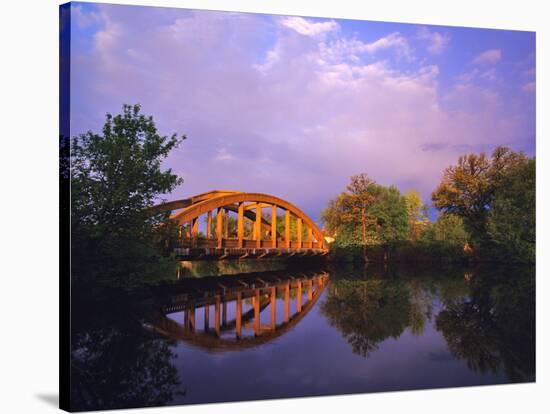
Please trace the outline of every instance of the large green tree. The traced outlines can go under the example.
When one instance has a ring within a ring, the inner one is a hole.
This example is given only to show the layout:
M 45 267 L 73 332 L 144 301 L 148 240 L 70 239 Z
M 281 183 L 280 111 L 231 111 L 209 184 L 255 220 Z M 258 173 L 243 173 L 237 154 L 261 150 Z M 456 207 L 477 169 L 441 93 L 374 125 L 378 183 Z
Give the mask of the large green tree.
M 536 238 L 536 171 L 535 160 L 532 159 L 511 169 L 507 175 L 502 179 L 501 184 L 495 192 L 491 210 L 488 215 L 488 233 L 491 239 L 507 257 L 520 261 L 535 262 Z
M 363 256 L 367 260 L 367 246 L 377 244 L 385 244 L 407 239 L 409 227 L 407 204 L 405 199 L 396 187 L 385 187 L 377 184 L 365 174 L 356 176 L 352 177 L 346 191 L 330 201 L 328 206 L 323 212 L 322 219 L 327 233 L 336 238 L 336 243 L 340 246 L 361 246 L 363 250 Z
M 107 114 L 101 135 L 90 131 L 71 139 L 71 207 L 72 267 L 73 280 L 92 278 L 105 278 L 123 283 L 148 276 L 148 265 L 159 261 L 155 236 L 162 229 L 169 229 L 168 225 L 163 226 L 164 214 L 151 215 L 148 211 L 158 197 L 170 192 L 183 181 L 169 169 L 162 171 L 161 162 L 185 137 L 159 135 L 153 117 L 141 114 L 139 105 L 124 105 L 121 114 L 115 115 Z
M 457 164 L 447 168 L 444 172 L 442 181 L 432 194 L 432 198 L 435 207 L 444 212 L 455 214 L 463 219 L 467 229 L 471 232 L 473 237 L 481 240 L 486 239 L 488 216 L 497 191 L 507 173 L 518 166 L 528 162 L 528 158 L 522 153 L 515 152 L 505 147 L 497 147 L 489 159 L 484 153 L 460 156 Z

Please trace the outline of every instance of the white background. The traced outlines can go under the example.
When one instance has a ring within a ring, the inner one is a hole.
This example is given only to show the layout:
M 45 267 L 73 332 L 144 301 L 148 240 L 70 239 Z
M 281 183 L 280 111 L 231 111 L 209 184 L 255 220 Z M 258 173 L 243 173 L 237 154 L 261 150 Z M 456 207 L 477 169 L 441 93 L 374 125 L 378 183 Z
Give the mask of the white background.
M 1 197 L 0 202 L 0 278 L 0 412 L 14 413 L 56 412 L 58 388 L 58 29 L 58 2 L 53 0 L 21 1 L 11 0 L 0 5 L 0 156 Z M 548 70 L 550 14 L 543 1 L 500 1 L 462 0 L 453 2 L 416 0 L 353 1 L 349 0 L 307 2 L 303 0 L 275 0 L 129 1 L 120 0 L 116 3 L 154 5 L 327 17 L 510 29 L 537 31 L 537 229 L 538 239 L 537 262 L 537 384 L 475 387 L 458 389 L 370 394 L 340 397 L 315 398 L 118 411 L 157 413 L 184 412 L 188 413 L 260 411 L 264 413 L 289 412 L 399 411 L 430 413 L 497 412 L 501 413 L 548 412 L 550 406 L 548 328 L 548 286 L 550 253 L 548 248 L 549 220 L 543 212 L 548 210 L 549 164 L 548 124 L 542 116 L 548 114 L 549 89 L 544 71 Z

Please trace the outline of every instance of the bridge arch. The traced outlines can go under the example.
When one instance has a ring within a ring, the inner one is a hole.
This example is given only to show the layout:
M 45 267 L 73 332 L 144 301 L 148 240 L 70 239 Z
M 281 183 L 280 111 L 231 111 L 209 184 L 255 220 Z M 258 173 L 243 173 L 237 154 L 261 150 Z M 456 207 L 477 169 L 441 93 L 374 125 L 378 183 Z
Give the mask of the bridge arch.
M 200 216 L 207 215 L 207 239 L 212 238 L 211 229 L 212 220 L 215 220 L 215 248 L 227 247 L 244 248 L 248 247 L 278 249 L 276 248 L 295 249 L 325 249 L 325 243 L 323 234 L 315 223 L 303 211 L 293 204 L 285 200 L 268 194 L 243 192 L 223 190 L 217 190 L 184 199 L 168 202 L 152 207 L 151 211 L 155 213 L 163 211 L 176 211 L 169 217 L 180 225 L 191 224 L 191 242 L 195 242 L 198 232 L 198 221 Z M 237 240 L 228 240 L 227 229 L 224 234 L 224 220 L 227 228 L 228 210 L 237 213 Z M 254 222 L 252 242 L 244 237 L 244 221 L 245 217 Z M 284 231 L 282 235 L 277 234 L 277 208 L 284 210 Z M 295 216 L 297 228 L 296 235 L 297 240 L 291 242 L 290 231 L 290 216 Z M 265 209 L 271 210 L 271 220 L 267 219 L 261 212 Z M 304 241 L 302 234 L 305 227 L 307 234 Z M 266 234 L 262 241 L 262 228 Z M 269 239 L 264 239 L 268 233 Z

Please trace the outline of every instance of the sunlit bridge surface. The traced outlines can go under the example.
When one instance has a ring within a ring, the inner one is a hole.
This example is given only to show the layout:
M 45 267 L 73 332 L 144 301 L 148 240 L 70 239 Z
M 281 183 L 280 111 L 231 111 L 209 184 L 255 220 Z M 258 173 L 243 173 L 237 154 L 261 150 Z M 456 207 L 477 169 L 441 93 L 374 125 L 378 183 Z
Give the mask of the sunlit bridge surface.
M 324 235 L 315 223 L 299 208 L 290 202 L 269 194 L 222 190 L 214 190 L 184 199 L 167 202 L 150 208 L 152 213 L 171 212 L 170 219 L 179 229 L 178 237 L 169 248 L 179 256 L 187 260 L 202 259 L 232 259 L 298 256 L 322 256 L 328 253 Z
M 286 271 L 199 278 L 184 278 L 173 285 L 155 289 L 139 299 L 101 295 L 101 303 L 90 304 L 90 291 L 75 297 L 74 320 L 78 320 L 73 337 L 73 366 L 75 402 L 82 408 L 180 404 L 421 389 L 535 381 L 535 276 L 532 268 L 411 270 L 340 267 L 313 272 Z M 94 399 L 101 391 L 102 401 Z

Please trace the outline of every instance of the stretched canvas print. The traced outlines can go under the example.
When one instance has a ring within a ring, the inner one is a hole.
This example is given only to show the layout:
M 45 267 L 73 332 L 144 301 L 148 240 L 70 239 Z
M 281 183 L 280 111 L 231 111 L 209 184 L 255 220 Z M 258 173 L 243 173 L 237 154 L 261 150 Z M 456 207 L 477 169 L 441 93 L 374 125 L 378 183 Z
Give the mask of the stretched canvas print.
M 535 36 L 534 32 L 77 2 L 60 5 L 61 366 L 60 408 L 77 411 L 535 382 Z

